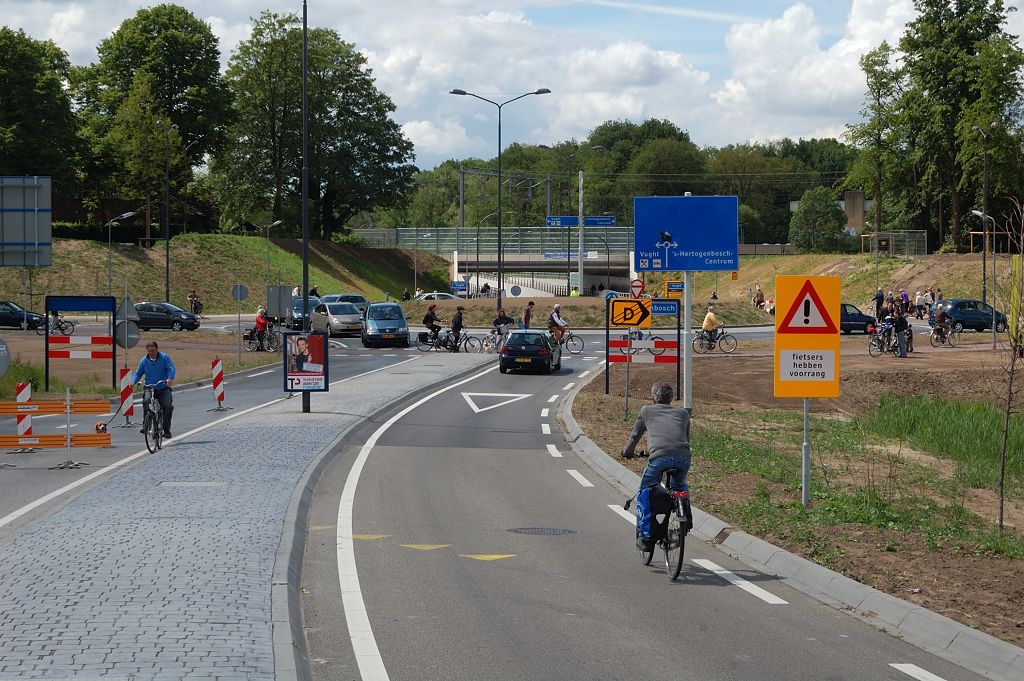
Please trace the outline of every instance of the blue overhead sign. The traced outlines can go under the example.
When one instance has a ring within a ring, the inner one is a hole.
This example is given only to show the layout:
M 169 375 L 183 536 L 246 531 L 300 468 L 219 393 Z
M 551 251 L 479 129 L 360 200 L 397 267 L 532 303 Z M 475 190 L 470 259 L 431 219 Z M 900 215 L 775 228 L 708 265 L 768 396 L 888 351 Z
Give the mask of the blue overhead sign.
M 738 196 L 678 196 L 674 197 L 634 197 L 634 271 L 735 271 L 739 269 L 738 250 Z
M 670 300 L 652 300 L 652 315 L 675 315 L 679 313 L 679 300 L 675 299 Z
M 451 291 L 464 291 L 468 290 L 468 283 L 465 281 L 451 281 Z
M 546 226 L 551 227 L 576 227 L 579 223 L 578 216 L 572 215 L 568 216 L 546 216 Z M 616 216 L 606 215 L 601 215 L 599 216 L 584 216 L 584 226 L 616 226 Z

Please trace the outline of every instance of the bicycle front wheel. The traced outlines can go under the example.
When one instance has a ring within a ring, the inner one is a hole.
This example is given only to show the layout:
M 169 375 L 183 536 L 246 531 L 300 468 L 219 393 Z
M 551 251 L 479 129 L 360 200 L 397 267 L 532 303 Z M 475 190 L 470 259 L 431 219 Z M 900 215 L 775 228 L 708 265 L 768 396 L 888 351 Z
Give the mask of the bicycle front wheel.
M 735 351 L 737 347 L 737 341 L 735 337 L 730 334 L 724 334 L 719 338 L 718 343 L 720 351 L 727 353 L 731 353 Z
M 662 348 L 652 347 L 647 350 L 653 355 L 660 355 L 664 353 L 666 349 Z M 655 341 L 662 341 L 663 339 L 657 336 L 651 336 L 646 340 Z
M 267 342 L 267 346 L 270 351 L 275 352 L 279 350 L 281 346 L 282 340 L 282 335 L 278 332 L 273 332 L 268 335 Z
M 883 345 L 881 339 L 874 335 L 869 342 L 868 351 L 870 356 L 875 357 L 879 357 L 883 352 Z
M 947 342 L 950 347 L 958 347 L 960 340 L 960 334 L 955 331 L 950 331 L 947 335 Z
M 472 336 L 467 336 L 463 344 L 463 349 L 467 352 L 481 352 L 483 344 L 479 338 Z
M 570 335 L 565 344 L 566 349 L 572 354 L 578 354 L 582 352 L 584 348 L 584 343 L 583 339 L 575 335 Z
M 73 322 L 63 320 L 59 323 L 58 330 L 61 335 L 69 336 L 73 334 L 75 327 Z
M 681 571 L 684 558 L 685 533 L 683 529 L 683 521 L 680 513 L 676 511 L 669 515 L 668 521 L 667 536 L 661 541 L 664 552 L 666 571 L 671 581 L 676 581 Z
M 144 430 L 146 445 L 149 452 L 154 453 L 160 449 L 161 444 L 160 437 L 162 433 L 159 429 L 160 427 L 153 413 L 149 412 L 144 417 Z

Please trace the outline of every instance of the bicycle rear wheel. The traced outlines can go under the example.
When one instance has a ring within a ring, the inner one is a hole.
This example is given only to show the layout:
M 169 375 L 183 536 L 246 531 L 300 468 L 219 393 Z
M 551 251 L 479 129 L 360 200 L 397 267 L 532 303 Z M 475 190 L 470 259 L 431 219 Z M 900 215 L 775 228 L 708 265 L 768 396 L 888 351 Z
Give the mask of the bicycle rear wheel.
M 144 418 L 144 430 L 146 445 L 149 452 L 154 453 L 160 449 L 161 445 L 161 438 L 162 432 L 156 418 L 152 412 L 147 412 Z
M 719 350 L 725 353 L 731 353 L 735 351 L 737 347 L 737 341 L 735 337 L 729 334 L 723 334 L 718 340 Z
M 417 335 L 417 339 L 416 344 L 417 349 L 422 352 L 428 352 L 434 349 L 434 344 L 431 340 L 429 334 L 424 337 Z
M 668 522 L 667 534 L 661 543 L 664 551 L 666 571 L 671 581 L 676 581 L 681 571 L 684 557 L 685 533 L 683 529 L 683 519 L 680 511 L 677 509 L 669 515 Z
M 579 337 L 575 335 L 570 335 L 568 339 L 565 342 L 565 346 L 571 354 L 578 354 L 582 352 L 584 348 L 584 341 Z
M 251 352 L 256 350 L 258 343 L 256 339 L 251 335 L 244 340 L 243 344 L 246 350 Z
M 704 335 L 700 335 L 694 337 L 691 343 L 693 350 L 698 354 L 707 352 L 710 348 L 710 347 Z
M 873 336 L 869 342 L 868 351 L 870 356 L 875 357 L 879 357 L 883 352 L 883 344 L 881 339 L 877 336 Z
M 59 331 L 61 335 L 69 336 L 73 334 L 75 327 L 74 323 L 66 320 L 62 320 L 59 324 Z
M 936 331 L 932 331 L 929 336 L 929 341 L 932 347 L 939 347 L 943 342 Z
M 479 338 L 472 336 L 467 336 L 463 344 L 463 349 L 467 352 L 481 352 L 483 344 Z
M 660 355 L 664 353 L 666 349 L 662 348 L 652 347 L 647 350 L 653 355 Z M 657 336 L 651 336 L 646 340 L 655 341 L 662 341 L 663 339 Z

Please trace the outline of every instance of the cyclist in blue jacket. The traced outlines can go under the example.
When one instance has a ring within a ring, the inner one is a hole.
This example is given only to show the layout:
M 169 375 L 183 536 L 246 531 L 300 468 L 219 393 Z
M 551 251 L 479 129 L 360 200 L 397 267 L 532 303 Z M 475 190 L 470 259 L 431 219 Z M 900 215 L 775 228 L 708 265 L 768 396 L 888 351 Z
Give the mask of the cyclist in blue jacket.
M 161 406 L 163 419 L 163 437 L 168 439 L 172 437 L 170 428 L 173 410 L 172 387 L 176 373 L 174 363 L 168 354 L 159 351 L 157 342 L 151 340 L 146 345 L 147 354 L 140 361 L 132 377 L 132 384 L 139 384 L 144 375 L 148 384 L 153 385 L 162 384 L 154 388 L 154 395 Z

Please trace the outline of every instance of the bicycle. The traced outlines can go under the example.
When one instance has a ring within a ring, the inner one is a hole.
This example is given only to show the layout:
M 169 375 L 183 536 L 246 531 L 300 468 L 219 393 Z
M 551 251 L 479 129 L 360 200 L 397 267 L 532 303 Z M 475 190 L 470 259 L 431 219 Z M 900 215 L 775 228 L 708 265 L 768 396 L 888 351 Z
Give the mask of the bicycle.
M 75 326 L 73 322 L 64 319 L 62 315 L 58 315 L 56 319 L 48 315 L 44 323 L 38 325 L 35 330 L 38 335 L 46 335 L 48 331 L 50 335 L 58 335 L 69 336 L 73 334 Z
M 269 322 L 263 335 L 262 344 L 255 329 L 251 329 L 243 336 L 244 346 L 247 351 L 265 350 L 273 352 L 280 350 L 283 340 L 282 334 L 274 327 L 273 323 Z
M 959 334 L 956 330 L 952 329 L 946 330 L 939 326 L 934 326 L 930 332 L 929 341 L 932 347 L 939 347 L 942 345 L 947 345 L 950 347 L 957 347 L 960 341 Z
M 417 339 L 417 349 L 422 352 L 437 351 L 450 351 L 454 349 L 453 335 L 448 327 L 444 327 L 435 334 L 431 331 L 419 332 Z
M 628 340 L 632 337 L 632 341 L 660 341 L 664 340 L 659 336 L 654 336 L 649 330 L 645 337 L 642 329 L 635 329 L 621 336 L 621 340 Z M 620 354 L 626 354 L 627 350 L 631 354 L 635 354 L 641 351 L 643 348 L 618 348 Z M 665 348 L 653 348 L 645 348 L 650 353 L 654 355 L 660 355 L 665 352 Z
M 567 349 L 572 354 L 578 354 L 582 352 L 585 344 L 582 338 L 569 329 L 567 329 L 559 340 L 559 344 Z
M 693 350 L 698 353 L 704 353 L 712 351 L 717 346 L 719 350 L 725 353 L 731 353 L 735 351 L 737 347 L 737 341 L 734 336 L 726 332 L 724 327 L 721 327 L 716 338 L 712 339 L 711 335 L 702 329 L 697 331 L 691 343 Z
M 461 347 L 464 352 L 482 352 L 484 341 L 480 338 L 463 332 L 460 343 Z
M 500 328 L 492 329 L 482 340 L 481 352 L 492 353 L 497 353 L 504 340 L 509 335 L 509 330 L 507 325 L 502 325 Z
M 190 307 L 192 314 L 201 319 L 205 318 L 204 313 L 204 306 L 202 302 L 196 300 L 194 301 L 190 301 Z
M 693 526 L 692 519 L 692 511 L 688 492 L 684 490 L 672 490 L 667 488 L 661 479 L 658 483 L 672 498 L 673 507 L 666 521 L 666 529 L 664 535 L 650 544 L 640 539 L 639 523 L 636 532 L 636 545 L 640 553 L 644 565 L 648 565 L 652 562 L 656 545 L 662 549 L 667 573 L 671 581 L 675 581 L 681 572 L 684 559 L 686 535 Z M 664 470 L 662 475 L 670 481 L 681 472 L 673 468 Z M 639 451 L 635 454 L 639 457 L 647 457 L 647 452 Z M 625 504 L 626 511 L 632 499 Z
M 154 395 L 154 391 L 161 383 L 166 385 L 166 381 L 160 381 L 155 384 L 145 384 L 143 390 L 143 404 L 144 420 L 142 430 L 144 434 L 147 448 L 150 453 L 154 453 L 162 448 L 163 434 L 163 428 L 162 407 Z

